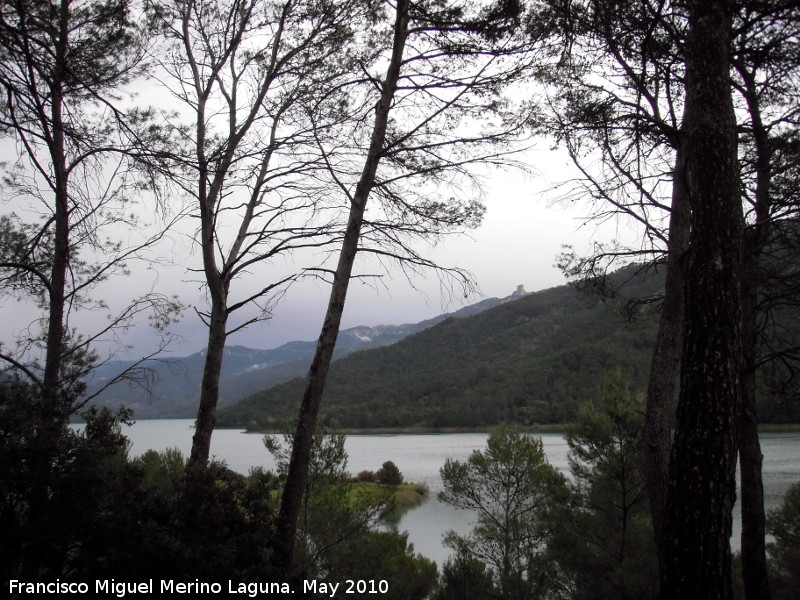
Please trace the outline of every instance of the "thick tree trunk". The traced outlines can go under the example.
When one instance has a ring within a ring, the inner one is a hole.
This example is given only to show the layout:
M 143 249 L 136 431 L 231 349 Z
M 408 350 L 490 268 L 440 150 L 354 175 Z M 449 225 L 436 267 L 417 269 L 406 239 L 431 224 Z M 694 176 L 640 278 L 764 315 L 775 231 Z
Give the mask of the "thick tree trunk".
M 274 545 L 273 566 L 286 575 L 291 574 L 297 522 L 307 479 L 313 436 L 326 379 L 338 334 L 348 288 L 357 251 L 367 200 L 375 182 L 375 177 L 384 143 L 389 116 L 400 73 L 408 27 L 407 1 L 399 0 L 396 6 L 396 16 L 393 33 L 392 54 L 375 113 L 375 120 L 365 163 L 351 203 L 347 226 L 334 276 L 328 307 L 308 377 L 308 382 L 301 402 L 290 461 L 276 524 L 276 534 Z
M 691 213 L 686 191 L 685 170 L 685 153 L 680 142 L 676 152 L 669 232 L 665 287 L 655 348 L 652 360 L 648 387 L 646 411 L 647 485 L 656 547 L 660 558 L 666 494 L 669 477 L 669 462 L 672 426 L 683 342 L 684 293 L 686 262 L 689 243 Z
M 685 337 L 675 438 L 672 450 L 663 539 L 664 567 L 662 590 L 664 599 L 712 598 L 732 598 L 730 539 L 736 490 L 735 473 L 739 435 L 741 347 L 740 331 L 742 210 L 739 192 L 736 131 L 731 94 L 729 66 L 732 15 L 736 4 L 730 0 L 693 0 L 690 4 L 690 27 L 686 47 L 686 105 L 683 128 L 686 140 L 687 189 L 692 209 L 692 226 L 686 288 Z

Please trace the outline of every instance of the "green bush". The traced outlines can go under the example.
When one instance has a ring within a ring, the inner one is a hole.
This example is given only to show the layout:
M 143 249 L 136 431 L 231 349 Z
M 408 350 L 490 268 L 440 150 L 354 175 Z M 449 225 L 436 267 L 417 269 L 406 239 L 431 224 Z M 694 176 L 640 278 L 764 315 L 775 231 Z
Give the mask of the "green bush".
M 494 583 L 494 577 L 489 567 L 481 561 L 464 554 L 456 554 L 454 558 L 449 558 L 443 565 L 439 588 L 433 599 L 438 600 L 462 600 L 466 598 L 490 598 L 496 595 L 496 591 Z
M 378 482 L 385 485 L 399 485 L 403 483 L 403 476 L 396 464 L 391 461 L 385 461 L 376 474 Z

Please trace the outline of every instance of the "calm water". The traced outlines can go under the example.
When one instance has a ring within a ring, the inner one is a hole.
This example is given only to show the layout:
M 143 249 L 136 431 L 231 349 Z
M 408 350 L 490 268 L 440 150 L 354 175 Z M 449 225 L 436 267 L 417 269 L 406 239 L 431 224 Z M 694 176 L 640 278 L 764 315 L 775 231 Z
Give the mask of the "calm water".
M 352 435 L 347 437 L 346 446 L 349 457 L 348 470 L 354 474 L 366 469 L 377 471 L 385 460 L 393 460 L 408 481 L 427 484 L 431 492 L 429 499 L 422 505 L 402 517 L 398 529 L 407 531 L 416 551 L 442 564 L 449 554 L 449 550 L 441 545 L 442 534 L 451 529 L 466 534 L 472 527 L 470 515 L 453 509 L 437 500 L 436 493 L 442 490 L 439 470 L 447 458 L 463 460 L 475 449 L 484 449 L 487 433 L 460 434 L 396 435 Z M 800 480 L 800 433 L 768 433 L 761 436 L 764 467 L 765 502 L 768 509 L 777 507 L 791 484 Z M 262 443 L 262 436 L 234 430 L 218 430 L 213 433 L 211 452 L 214 457 L 225 461 L 231 469 L 244 473 L 256 465 L 274 469 L 274 462 Z M 131 455 L 138 455 L 149 449 L 162 450 L 174 446 L 188 456 L 191 446 L 193 419 L 140 421 L 124 431 L 132 443 Z M 544 448 L 551 464 L 563 471 L 568 471 L 566 440 L 559 434 L 541 434 Z M 734 528 L 734 545 L 738 547 L 739 527 L 737 507 Z

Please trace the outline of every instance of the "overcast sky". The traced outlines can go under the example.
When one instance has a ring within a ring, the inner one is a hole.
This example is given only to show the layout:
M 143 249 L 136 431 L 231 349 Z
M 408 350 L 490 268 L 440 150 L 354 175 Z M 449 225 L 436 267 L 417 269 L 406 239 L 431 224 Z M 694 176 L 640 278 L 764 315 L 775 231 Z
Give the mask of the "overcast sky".
M 616 231 L 614 224 L 605 224 L 602 229 L 585 222 L 590 207 L 581 203 L 566 205 L 556 201 L 567 189 L 556 187 L 575 175 L 565 154 L 551 150 L 545 140 L 538 150 L 531 150 L 519 158 L 529 165 L 531 174 L 501 170 L 487 174 L 485 184 L 486 214 L 482 226 L 466 236 L 445 238 L 437 247 L 420 249 L 442 266 L 463 268 L 471 272 L 481 292 L 466 298 L 443 291 L 435 273 L 408 281 L 401 273 L 367 284 L 357 279 L 350 287 L 342 326 L 414 323 L 490 297 L 507 297 L 521 284 L 529 293 L 566 283 L 562 273 L 553 265 L 564 244 L 572 244 L 579 253 L 587 252 L 592 240 L 608 241 L 612 238 L 628 237 L 631 233 Z M 196 271 L 202 266 L 199 254 L 189 252 L 190 244 L 186 242 L 197 222 L 184 220 L 184 239 L 160 248 L 161 255 L 175 259 L 171 267 L 130 262 L 130 277 L 115 277 L 96 291 L 97 298 L 118 309 L 148 290 L 178 297 L 187 307 L 180 322 L 171 328 L 181 339 L 170 347 L 171 356 L 184 356 L 204 349 L 207 332 L 194 310 L 206 308 L 205 294 Z M 329 286 L 320 281 L 303 281 L 292 287 L 274 311 L 272 319 L 249 327 L 229 337 L 227 344 L 263 349 L 273 348 L 294 340 L 313 340 L 317 338 L 329 295 Z M 17 339 L 25 338 L 41 312 L 32 305 L 0 294 L 0 343 L 8 347 Z M 157 346 L 157 341 L 144 323 L 128 331 L 120 341 L 132 347 L 117 355 L 133 359 L 148 353 Z M 24 217 L 30 221 L 43 212 L 40 200 L 14 196 L 0 187 L 0 214 L 29 212 Z M 104 311 L 84 311 L 70 316 L 69 326 L 90 335 L 107 323 Z M 257 267 L 251 293 L 270 281 L 280 267 Z M 0 146 L 0 161 L 14 161 L 17 149 L 7 137 Z M 145 86 L 142 95 L 149 101 L 158 96 L 160 102 L 169 94 Z M 109 234 L 123 240 L 136 235 L 137 231 L 123 230 Z M 247 295 L 236 280 L 232 292 L 234 299 Z M 98 348 L 104 356 L 113 346 Z M 141 210 L 147 211 L 145 200 Z
M 366 325 L 414 323 L 477 302 L 483 298 L 509 296 L 520 283 L 530 292 L 566 283 L 563 275 L 554 265 L 563 244 L 572 244 L 579 252 L 587 249 L 592 240 L 605 240 L 633 235 L 607 223 L 602 229 L 584 222 L 589 208 L 581 203 L 571 205 L 555 202 L 565 191 L 557 186 L 570 178 L 572 171 L 566 157 L 542 143 L 541 149 L 527 152 L 524 159 L 534 170 L 533 175 L 510 171 L 495 171 L 487 176 L 485 189 L 487 210 L 483 224 L 468 236 L 448 237 L 433 249 L 423 249 L 442 265 L 459 267 L 471 271 L 482 293 L 465 298 L 444 293 L 435 274 L 408 281 L 401 273 L 369 285 L 356 281 L 351 286 L 343 319 L 343 328 Z M 171 329 L 182 338 L 169 349 L 172 356 L 183 356 L 202 350 L 207 332 L 191 306 L 202 308 L 205 302 L 202 287 L 187 269 L 199 267 L 200 256 L 193 254 L 181 259 L 171 268 L 144 269 L 141 265 L 132 265 L 133 276 L 113 280 L 98 292 L 113 305 L 115 297 L 120 304 L 150 288 L 167 295 L 177 294 L 188 307 L 181 321 Z M 307 281 L 295 285 L 277 307 L 271 320 L 253 325 L 231 336 L 227 344 L 269 349 L 294 340 L 314 340 L 318 336 L 330 289 L 324 282 Z M 0 340 L 10 345 L 38 315 L 32 307 L 5 297 L 2 301 L 3 318 L 0 327 Z M 120 357 L 135 358 L 155 347 L 156 339 L 144 324 L 127 332 L 123 340 L 133 348 L 119 353 Z M 88 332 L 100 325 L 105 317 L 101 314 L 84 312 L 73 317 L 70 324 Z M 18 201 L 4 197 L 0 210 L 4 213 L 19 209 Z
M 538 173 L 529 176 L 518 172 L 495 172 L 487 179 L 486 192 L 487 211 L 482 226 L 467 236 L 449 237 L 431 251 L 439 264 L 467 269 L 474 275 L 482 293 L 468 297 L 450 295 L 443 291 L 435 274 L 414 278 L 410 283 L 401 273 L 369 285 L 355 280 L 351 285 L 342 324 L 343 328 L 366 325 L 414 323 L 479 301 L 485 297 L 504 297 L 510 295 L 520 283 L 529 292 L 564 284 L 564 275 L 554 266 L 563 244 L 572 244 L 579 252 L 588 249 L 591 241 L 631 236 L 632 232 L 618 230 L 616 224 L 606 224 L 599 230 L 595 224 L 585 224 L 588 207 L 584 204 L 569 205 L 554 201 L 564 193 L 557 185 L 570 178 L 571 171 L 567 158 L 558 152 L 553 152 L 543 144 L 543 149 L 529 152 L 525 157 Z M 271 320 L 253 325 L 231 336 L 227 343 L 263 349 L 273 348 L 292 340 L 314 340 L 318 336 L 329 294 L 329 287 L 323 283 L 309 281 L 296 284 L 277 307 Z M 183 320 L 172 329 L 184 339 L 172 348 L 173 355 L 182 356 L 201 350 L 205 343 L 206 331 L 192 309 L 185 311 Z M 181 284 L 183 302 L 203 302 L 203 296 L 198 284 Z M 129 334 L 129 341 L 141 352 L 148 347 L 146 328 L 142 328 Z M 191 278 L 184 270 L 183 280 Z

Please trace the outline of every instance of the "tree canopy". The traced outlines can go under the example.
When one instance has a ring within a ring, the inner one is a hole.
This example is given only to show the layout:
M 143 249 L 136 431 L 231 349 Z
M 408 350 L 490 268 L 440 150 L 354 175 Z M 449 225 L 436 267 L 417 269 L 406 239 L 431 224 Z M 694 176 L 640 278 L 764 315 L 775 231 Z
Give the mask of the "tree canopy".
M 455 549 L 459 560 L 478 560 L 493 572 L 494 582 L 501 598 L 514 598 L 540 594 L 548 588 L 542 585 L 540 559 L 549 538 L 546 517 L 558 501 L 559 491 L 564 485 L 563 476 L 547 462 L 540 438 L 518 433 L 513 427 L 502 425 L 490 433 L 485 451 L 474 451 L 465 461 L 447 460 L 440 471 L 444 488 L 439 496 L 441 500 L 460 509 L 476 513 L 476 523 L 471 533 L 465 537 L 449 531 L 444 542 Z

